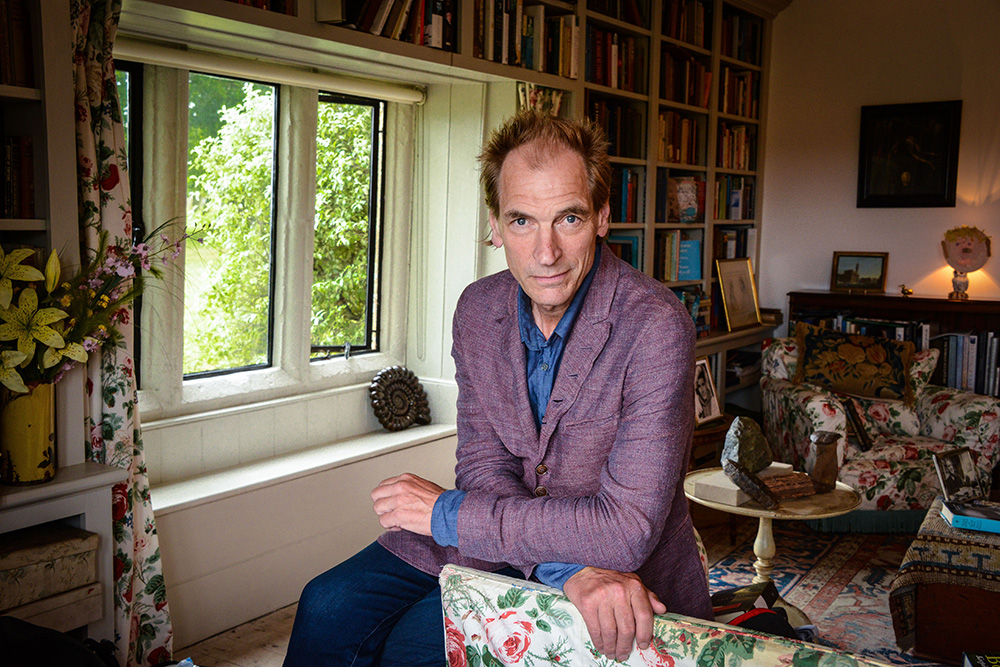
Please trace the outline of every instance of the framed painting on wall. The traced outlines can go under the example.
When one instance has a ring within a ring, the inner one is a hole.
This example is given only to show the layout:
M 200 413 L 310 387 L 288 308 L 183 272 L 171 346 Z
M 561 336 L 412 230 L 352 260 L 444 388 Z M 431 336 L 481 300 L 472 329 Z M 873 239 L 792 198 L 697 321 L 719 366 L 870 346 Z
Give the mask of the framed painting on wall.
M 956 184 L 962 100 L 952 101 L 872 106 L 862 106 L 857 201 L 857 207 L 955 207 Z

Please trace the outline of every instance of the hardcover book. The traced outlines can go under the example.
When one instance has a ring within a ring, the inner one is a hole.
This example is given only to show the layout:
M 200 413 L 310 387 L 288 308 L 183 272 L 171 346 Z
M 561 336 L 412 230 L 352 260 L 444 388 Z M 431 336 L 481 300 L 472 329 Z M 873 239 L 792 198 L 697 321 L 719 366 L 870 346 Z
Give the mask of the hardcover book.
M 943 501 L 941 512 L 942 516 L 952 527 L 983 532 L 1000 533 L 1000 503 L 982 500 L 965 502 L 949 501 Z

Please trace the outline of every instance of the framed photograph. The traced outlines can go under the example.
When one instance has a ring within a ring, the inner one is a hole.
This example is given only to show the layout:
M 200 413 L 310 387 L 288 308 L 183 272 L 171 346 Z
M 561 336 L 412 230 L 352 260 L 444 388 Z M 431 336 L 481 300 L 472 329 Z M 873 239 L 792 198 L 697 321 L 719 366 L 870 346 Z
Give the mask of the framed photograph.
M 723 413 L 720 405 L 712 377 L 711 369 L 707 357 L 701 357 L 696 360 L 694 380 L 695 395 L 694 397 L 696 426 L 723 417 Z
M 830 291 L 845 292 L 872 293 L 884 293 L 886 284 L 888 257 L 888 253 L 856 252 L 843 252 L 835 251 L 833 256 Z
M 964 501 L 985 498 L 986 494 L 981 485 L 978 473 L 972 458 L 971 452 L 966 446 L 944 452 L 934 454 L 934 463 L 945 501 Z
M 761 324 L 758 297 L 750 258 L 739 258 L 738 259 L 716 260 L 716 266 L 728 331 L 731 331 Z
M 857 207 L 954 207 L 956 202 L 956 184 L 962 101 L 951 101 L 862 107 L 857 202 Z

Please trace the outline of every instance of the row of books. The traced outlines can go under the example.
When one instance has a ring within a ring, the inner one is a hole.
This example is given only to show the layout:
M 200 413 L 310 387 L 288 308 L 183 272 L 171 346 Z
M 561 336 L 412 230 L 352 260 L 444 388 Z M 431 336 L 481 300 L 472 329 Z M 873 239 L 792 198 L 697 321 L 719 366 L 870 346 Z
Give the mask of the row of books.
M 29 219 L 35 217 L 34 186 L 34 163 L 32 139 L 27 136 L 3 137 L 3 181 L 0 190 L 0 217 Z
M 340 25 L 344 27 L 405 42 L 453 51 L 456 43 L 455 0 L 317 0 L 315 9 L 317 22 Z M 250 2 L 270 2 L 273 12 L 276 3 L 283 3 L 286 8 L 294 8 L 294 0 L 246 0 Z
M 719 110 L 724 113 L 751 118 L 757 118 L 759 113 L 760 95 L 760 73 L 753 70 L 736 70 L 727 66 L 722 66 L 720 74 L 720 85 Z
M 701 338 L 709 336 L 711 328 L 710 323 L 712 304 L 710 299 L 702 290 L 700 286 L 686 286 L 671 288 L 691 316 L 694 323 L 697 337 Z M 710 363 L 716 358 L 711 356 Z
M 715 184 L 714 216 L 717 220 L 754 220 L 755 214 L 754 179 L 741 176 L 727 175 L 717 176 Z
M 614 254 L 638 270 L 642 271 L 643 243 L 643 230 L 617 230 L 607 236 L 606 243 Z
M 34 87 L 34 73 L 32 51 L 30 17 L 25 0 L 0 0 L 0 84 L 28 87 Z
M 702 164 L 699 141 L 702 131 L 701 126 L 705 119 L 673 111 L 661 111 L 658 118 L 659 122 L 659 133 L 658 160 L 662 162 L 669 162 L 681 164 Z
M 621 35 L 616 32 L 606 31 L 588 24 L 586 40 L 587 44 L 587 59 L 585 65 L 585 74 L 586 80 L 596 84 L 630 92 L 645 93 L 646 49 L 646 41 L 642 39 Z
M 495 62 L 512 65 L 574 79 L 579 78 L 580 23 L 576 14 L 547 15 L 547 8 L 543 5 L 523 6 L 523 0 L 476 0 L 476 6 L 483 2 L 482 14 L 474 14 L 474 31 L 473 56 Z
M 998 332 L 989 331 L 983 332 L 978 331 L 960 333 L 956 332 L 946 333 L 931 337 L 928 346 L 941 350 L 938 363 L 930 383 L 957 388 L 988 396 L 1000 397 L 1000 369 L 998 369 L 998 347 L 1000 340 Z
M 610 197 L 611 218 L 612 222 L 641 222 L 644 200 L 645 182 L 643 169 L 620 167 L 613 167 Z
M 709 48 L 708 38 L 711 31 L 711 18 L 710 3 L 705 0 L 672 0 L 665 8 L 662 31 L 665 35 L 701 48 Z
M 717 159 L 717 167 L 725 169 L 733 169 L 753 171 L 756 167 L 756 130 L 744 124 L 734 124 L 720 121 L 718 134 Z
M 842 332 L 887 338 L 902 341 L 912 341 L 917 351 L 933 348 L 939 350 L 939 360 L 930 379 L 931 384 L 964 390 L 1000 398 L 1000 332 L 988 331 L 952 332 L 938 333 L 939 325 L 935 322 L 920 320 L 898 320 L 855 316 L 848 312 L 812 310 L 796 313 L 794 319 Z M 790 331 L 795 329 L 792 321 Z
M 609 141 L 608 155 L 641 159 L 645 156 L 645 138 L 643 113 L 629 104 L 616 100 L 603 98 L 592 95 L 589 102 L 590 119 L 603 129 Z
M 763 21 L 757 17 L 733 12 L 735 13 L 724 13 L 722 20 L 722 28 L 720 48 L 722 55 L 760 66 L 761 61 L 761 50 L 763 35 Z
M 689 232 L 682 230 L 658 230 L 655 237 L 654 261 L 658 279 L 664 282 L 691 281 L 702 280 L 702 265 L 701 240 Z
M 713 231 L 713 260 L 720 259 L 731 259 L 753 257 L 756 249 L 756 240 L 757 230 L 753 227 L 727 228 L 715 227 Z
M 661 50 L 661 65 L 660 96 L 666 100 L 704 108 L 708 108 L 712 77 L 712 73 L 703 61 L 682 48 L 667 46 Z
M 649 14 L 644 11 L 648 5 L 641 6 L 637 0 L 588 0 L 587 9 L 640 27 L 647 27 L 645 17 Z

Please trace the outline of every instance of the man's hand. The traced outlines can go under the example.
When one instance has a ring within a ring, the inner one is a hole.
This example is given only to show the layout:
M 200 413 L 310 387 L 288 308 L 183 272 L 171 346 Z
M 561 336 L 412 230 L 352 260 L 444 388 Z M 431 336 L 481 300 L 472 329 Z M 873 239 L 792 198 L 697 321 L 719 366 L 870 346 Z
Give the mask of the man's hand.
M 383 480 L 371 493 L 374 509 L 382 526 L 389 530 L 406 530 L 422 535 L 431 536 L 431 520 L 434 505 L 438 497 L 445 489 L 434 483 L 409 473 L 404 474 Z
M 637 575 L 591 567 L 587 567 L 568 579 L 563 588 L 566 595 L 583 615 L 588 631 L 597 650 L 611 659 L 626 660 L 632 651 L 633 641 L 642 649 L 647 648 L 652 637 L 653 615 L 666 612 L 666 607 L 659 600 L 656 595 L 645 587 Z

